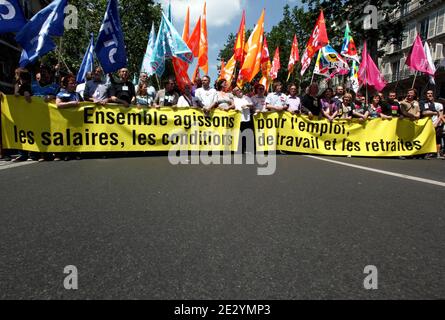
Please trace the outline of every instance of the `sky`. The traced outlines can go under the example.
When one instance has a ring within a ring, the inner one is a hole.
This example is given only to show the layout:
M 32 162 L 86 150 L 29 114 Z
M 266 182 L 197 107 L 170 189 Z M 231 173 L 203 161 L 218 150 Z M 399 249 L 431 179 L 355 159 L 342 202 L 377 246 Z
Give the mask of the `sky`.
M 283 8 L 287 3 L 291 6 L 301 6 L 301 0 L 206 0 L 207 6 L 207 21 L 209 52 L 209 75 L 213 82 L 216 78 L 218 73 L 217 68 L 219 64 L 217 59 L 219 51 L 225 44 L 230 33 L 237 33 L 241 19 L 243 9 L 246 10 L 246 29 L 252 29 L 260 16 L 262 8 L 266 8 L 265 21 L 265 31 L 268 32 L 282 19 Z M 190 6 L 190 33 L 192 32 L 199 15 L 203 12 L 204 0 L 171 0 L 173 24 L 180 34 L 182 33 L 187 7 Z M 169 0 L 158 0 L 157 2 L 161 3 L 166 13 Z M 194 68 L 190 66 L 189 73 L 193 72 Z

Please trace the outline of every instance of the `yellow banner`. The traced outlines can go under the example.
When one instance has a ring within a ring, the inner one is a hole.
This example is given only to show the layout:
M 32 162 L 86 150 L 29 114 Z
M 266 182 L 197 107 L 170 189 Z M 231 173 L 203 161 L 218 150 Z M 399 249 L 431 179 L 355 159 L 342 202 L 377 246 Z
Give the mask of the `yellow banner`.
M 427 118 L 416 121 L 395 118 L 390 120 L 374 119 L 361 122 L 355 119 L 350 121 L 346 120 L 336 120 L 330 123 L 327 119 L 309 120 L 306 116 L 294 115 L 288 112 L 261 113 L 254 117 L 257 151 L 269 151 L 278 150 L 302 153 L 347 156 L 364 156 L 381 157 L 410 156 L 436 152 L 435 131 L 431 119 Z
M 1 95 L 1 122 L 3 149 L 18 149 L 39 152 L 99 152 L 128 151 L 162 151 L 181 150 L 204 151 L 237 151 L 241 116 L 239 112 L 214 110 L 208 117 L 201 110 L 194 108 L 182 108 L 178 109 L 168 108 L 155 109 L 151 108 L 127 108 L 115 105 L 97 106 L 91 103 L 82 103 L 80 107 L 63 109 L 58 109 L 54 103 L 45 103 L 41 98 L 33 97 L 31 103 L 26 102 L 23 97 Z

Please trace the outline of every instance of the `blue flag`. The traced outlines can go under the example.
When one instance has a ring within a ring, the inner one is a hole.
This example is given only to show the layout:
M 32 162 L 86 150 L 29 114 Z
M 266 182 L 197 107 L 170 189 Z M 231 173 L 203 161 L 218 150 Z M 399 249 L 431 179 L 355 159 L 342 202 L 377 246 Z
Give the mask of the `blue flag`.
M 169 1 L 168 12 L 168 20 L 172 23 L 173 23 L 172 18 L 171 4 L 171 0 Z
M 190 64 L 193 60 L 193 56 L 192 52 L 174 27 L 167 18 L 163 12 L 161 22 L 151 58 L 150 63 L 153 70 L 158 76 L 162 75 L 165 69 L 165 59 L 168 58 L 175 57 Z
M 95 50 L 97 57 L 100 62 L 105 73 L 110 73 L 126 66 L 127 64 L 127 58 L 124 40 L 124 36 L 122 31 L 118 8 L 117 0 L 109 0 L 108 3 L 106 12 L 101 26 L 97 41 Z
M 5 0 L 0 2 L 0 34 L 10 32 L 16 32 L 20 31 L 27 22 L 22 10 L 17 0 Z
M 33 16 L 31 20 L 24 26 L 16 36 L 16 41 L 22 46 L 23 50 L 20 65 L 23 66 L 33 61 L 47 53 L 55 49 L 56 46 L 51 37 L 52 36 L 62 36 L 64 31 L 64 10 L 67 4 L 67 0 L 54 0 L 53 2 Z
M 93 56 L 94 50 L 94 35 L 95 34 L 91 33 L 91 38 L 90 43 L 84 57 L 78 73 L 76 79 L 77 83 L 82 83 L 86 81 L 86 76 L 87 72 L 93 72 L 94 54 Z
M 145 54 L 144 55 L 143 61 L 142 63 L 141 72 L 145 72 L 146 73 L 150 76 L 154 74 L 154 71 L 151 66 L 150 62 L 153 52 L 156 38 L 155 31 L 154 23 L 152 23 L 152 26 Z

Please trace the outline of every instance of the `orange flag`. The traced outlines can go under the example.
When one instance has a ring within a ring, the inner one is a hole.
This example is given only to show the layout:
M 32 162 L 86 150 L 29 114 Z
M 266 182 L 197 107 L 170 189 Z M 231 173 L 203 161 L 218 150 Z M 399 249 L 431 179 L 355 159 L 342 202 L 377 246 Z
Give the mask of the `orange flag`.
M 288 66 L 288 76 L 287 81 L 288 81 L 290 76 L 292 73 L 294 69 L 295 64 L 299 61 L 298 40 L 297 42 L 297 39 L 295 34 L 294 37 L 291 50 Z
M 185 20 L 183 32 L 182 37 L 183 40 L 187 43 L 187 42 L 189 38 L 189 29 L 190 11 L 190 7 L 187 7 L 187 11 Z
M 223 76 L 220 76 L 220 79 L 224 79 L 231 85 L 233 79 L 236 62 L 234 54 L 230 60 L 226 63 L 224 67 Z
M 272 65 L 272 69 L 270 75 L 272 80 L 275 80 L 278 76 L 278 72 L 281 66 L 280 67 L 280 62 L 279 47 L 277 47 L 275 53 Z
M 201 17 L 199 17 L 199 18 L 192 33 L 188 39 L 187 44 L 189 48 L 190 48 L 192 52 L 194 57 L 199 57 L 200 33 L 201 35 Z
M 265 34 L 264 36 L 264 41 L 262 50 L 261 61 L 262 78 L 261 78 L 260 82 L 265 88 L 267 92 L 271 81 L 270 74 L 271 67 L 270 56 L 267 41 Z
M 265 10 L 263 9 L 262 13 L 255 27 L 246 44 L 247 48 L 247 53 L 243 64 L 239 73 L 237 84 L 238 86 L 243 87 L 244 83 L 252 81 L 252 80 L 260 70 L 260 66 L 262 49 L 262 44 L 264 28 L 264 24 Z
M 236 40 L 235 44 L 234 53 L 236 61 L 240 62 L 242 64 L 244 60 L 244 55 L 245 55 L 244 51 L 245 41 L 245 11 L 243 10 L 242 18 Z
M 201 26 L 201 31 L 199 49 L 199 55 L 198 62 L 199 66 L 206 75 L 208 74 L 208 39 L 207 35 L 206 14 L 206 3 L 204 3 L 204 9 L 202 17 Z
M 218 80 L 223 79 L 225 79 L 225 64 L 223 58 L 221 61 L 220 74 L 218 78 Z

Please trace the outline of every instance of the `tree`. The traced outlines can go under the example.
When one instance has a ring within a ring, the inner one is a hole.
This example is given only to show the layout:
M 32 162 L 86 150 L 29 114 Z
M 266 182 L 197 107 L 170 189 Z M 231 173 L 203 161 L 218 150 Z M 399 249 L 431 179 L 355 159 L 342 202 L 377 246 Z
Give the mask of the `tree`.
M 121 0 L 119 3 L 119 9 L 126 47 L 128 62 L 128 67 L 131 73 L 138 73 L 140 69 L 147 44 L 152 22 L 154 22 L 157 30 L 161 19 L 161 6 L 150 0 Z M 89 42 L 90 33 L 93 32 L 96 39 L 106 10 L 107 0 L 92 0 L 88 1 L 80 0 L 70 0 L 69 4 L 76 6 L 78 13 L 78 28 L 74 30 L 66 30 L 62 39 L 60 52 L 63 59 L 72 72 L 76 72 L 80 66 L 84 54 Z M 53 53 L 45 57 L 45 60 L 57 61 L 57 53 Z

